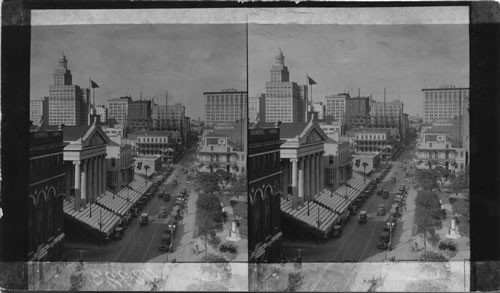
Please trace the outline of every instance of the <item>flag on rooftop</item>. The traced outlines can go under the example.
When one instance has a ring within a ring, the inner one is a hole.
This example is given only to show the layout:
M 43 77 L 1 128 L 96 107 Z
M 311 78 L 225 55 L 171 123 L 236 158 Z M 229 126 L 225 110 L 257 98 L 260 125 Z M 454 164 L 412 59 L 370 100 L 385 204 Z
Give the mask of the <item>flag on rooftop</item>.
M 89 80 L 91 81 L 91 87 L 94 88 L 99 88 L 99 85 L 95 82 L 93 80 Z
M 311 77 L 310 78 L 308 74 L 307 76 L 308 80 L 308 84 L 311 85 L 317 84 Z

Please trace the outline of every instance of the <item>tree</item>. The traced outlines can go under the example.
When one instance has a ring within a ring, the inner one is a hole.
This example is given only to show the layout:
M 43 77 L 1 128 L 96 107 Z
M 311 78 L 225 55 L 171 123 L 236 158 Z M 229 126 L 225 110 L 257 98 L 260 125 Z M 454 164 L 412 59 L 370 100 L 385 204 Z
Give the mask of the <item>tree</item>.
M 441 166 L 437 166 L 432 170 L 434 173 L 438 182 L 440 183 L 440 188 L 441 190 L 448 177 L 450 172 Z
M 417 193 L 416 203 L 415 222 L 417 226 L 417 233 L 422 233 L 424 237 L 424 246 L 426 249 L 427 234 L 434 234 L 434 227 L 435 227 L 441 224 L 441 217 L 442 217 L 440 205 L 439 200 L 436 195 L 426 191 Z
M 428 190 L 432 191 L 434 189 L 439 187 L 437 181 L 436 176 L 437 176 L 435 172 L 432 170 L 428 170 L 424 169 L 422 170 L 418 170 L 415 174 L 415 178 L 418 183 L 424 190 Z
M 196 183 L 199 188 L 200 188 L 205 192 L 213 194 L 215 192 L 219 191 L 218 180 L 217 175 L 214 173 L 199 173 L 196 178 Z
M 465 172 L 461 171 L 457 171 L 459 172 L 456 172 L 452 179 L 452 191 L 456 193 L 468 188 L 468 180 L 467 180 Z

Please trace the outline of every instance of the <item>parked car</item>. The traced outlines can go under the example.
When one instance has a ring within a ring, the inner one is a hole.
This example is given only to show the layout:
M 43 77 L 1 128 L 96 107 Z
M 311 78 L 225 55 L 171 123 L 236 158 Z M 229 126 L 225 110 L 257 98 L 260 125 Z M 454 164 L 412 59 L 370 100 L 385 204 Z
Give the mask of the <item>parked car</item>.
M 382 195 L 383 198 L 385 199 L 389 198 L 389 192 L 388 191 L 384 191 Z
M 149 217 L 148 213 L 142 213 L 140 219 L 140 225 L 147 225 L 149 222 Z
M 171 197 L 170 194 L 166 193 L 163 197 L 163 200 L 166 202 L 170 201 Z
M 390 236 L 389 232 L 385 231 L 380 234 L 380 240 L 377 246 L 377 248 L 382 249 L 387 249 L 391 250 L 390 241 Z
M 367 221 L 367 211 L 360 211 L 359 215 L 359 219 L 358 222 L 361 223 L 366 223 Z
M 163 192 L 159 192 L 158 195 L 159 198 L 163 198 L 165 193 Z
M 383 204 L 379 204 L 378 207 L 377 212 L 377 216 L 385 215 L 386 214 L 385 205 Z

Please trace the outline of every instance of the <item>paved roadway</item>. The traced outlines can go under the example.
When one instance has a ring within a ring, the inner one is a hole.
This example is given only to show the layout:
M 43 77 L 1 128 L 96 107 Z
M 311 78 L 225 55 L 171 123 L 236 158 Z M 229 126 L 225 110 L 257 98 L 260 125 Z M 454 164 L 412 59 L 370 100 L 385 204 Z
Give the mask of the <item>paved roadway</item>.
M 169 216 L 175 204 L 175 199 L 181 187 L 183 186 L 187 176 L 181 170 L 183 166 L 190 166 L 194 155 L 193 151 L 188 151 L 180 161 L 174 165 L 174 170 L 164 183 L 160 187 L 155 196 L 151 199 L 140 213 L 148 213 L 150 220 L 149 224 L 145 226 L 140 226 L 138 218 L 133 219 L 126 228 L 124 232 L 124 237 L 120 240 L 115 240 L 103 247 L 98 247 L 95 245 L 82 245 L 83 256 L 85 261 L 112 262 L 145 262 L 164 253 L 158 249 L 161 241 L 161 236 L 167 228 L 164 218 L 158 218 L 159 211 L 161 206 L 166 206 Z M 69 260 L 75 260 L 79 258 L 79 249 L 66 249 L 66 255 Z M 171 194 L 171 200 L 167 202 L 157 196 L 160 191 L 164 191 Z M 174 185 L 170 183 L 177 177 L 178 184 Z
M 313 241 L 302 242 L 286 241 L 283 244 L 283 251 L 286 258 L 290 260 L 295 258 L 299 255 L 297 249 L 302 248 L 301 252 L 302 260 L 307 262 L 336 261 L 362 261 L 366 260 L 373 261 L 383 261 L 386 256 L 385 251 L 377 248 L 379 240 L 380 234 L 383 230 L 388 214 L 384 216 L 376 216 L 378 205 L 383 203 L 386 207 L 386 211 L 389 211 L 394 198 L 394 193 L 398 191 L 399 186 L 403 181 L 404 173 L 400 167 L 402 160 L 411 158 L 411 150 L 405 150 L 397 161 L 393 162 L 391 170 L 382 181 L 377 185 L 377 189 L 369 197 L 360 209 L 368 211 L 368 222 L 363 224 L 358 223 L 357 215 L 352 216 L 344 228 L 342 236 L 336 239 L 330 239 L 318 245 Z M 401 223 L 398 223 L 392 237 L 393 243 L 394 247 L 401 241 L 407 241 L 401 238 Z M 390 197 L 386 199 L 376 195 L 376 191 L 381 187 L 390 192 Z M 394 175 L 397 178 L 395 183 L 391 183 L 390 180 Z

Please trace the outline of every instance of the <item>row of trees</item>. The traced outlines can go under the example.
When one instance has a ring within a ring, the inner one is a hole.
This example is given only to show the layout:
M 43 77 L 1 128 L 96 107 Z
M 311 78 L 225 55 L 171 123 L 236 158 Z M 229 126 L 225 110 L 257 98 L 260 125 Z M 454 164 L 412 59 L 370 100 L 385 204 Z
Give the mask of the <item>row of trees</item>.
M 427 236 L 430 236 L 430 239 L 435 239 L 437 235 L 435 235 L 435 228 L 440 227 L 444 214 L 441 205 L 437 196 L 431 192 L 425 191 L 420 191 L 417 195 L 416 200 L 415 223 L 417 226 L 417 233 L 422 233 L 424 237 L 424 248 L 426 248 L 427 243 Z

